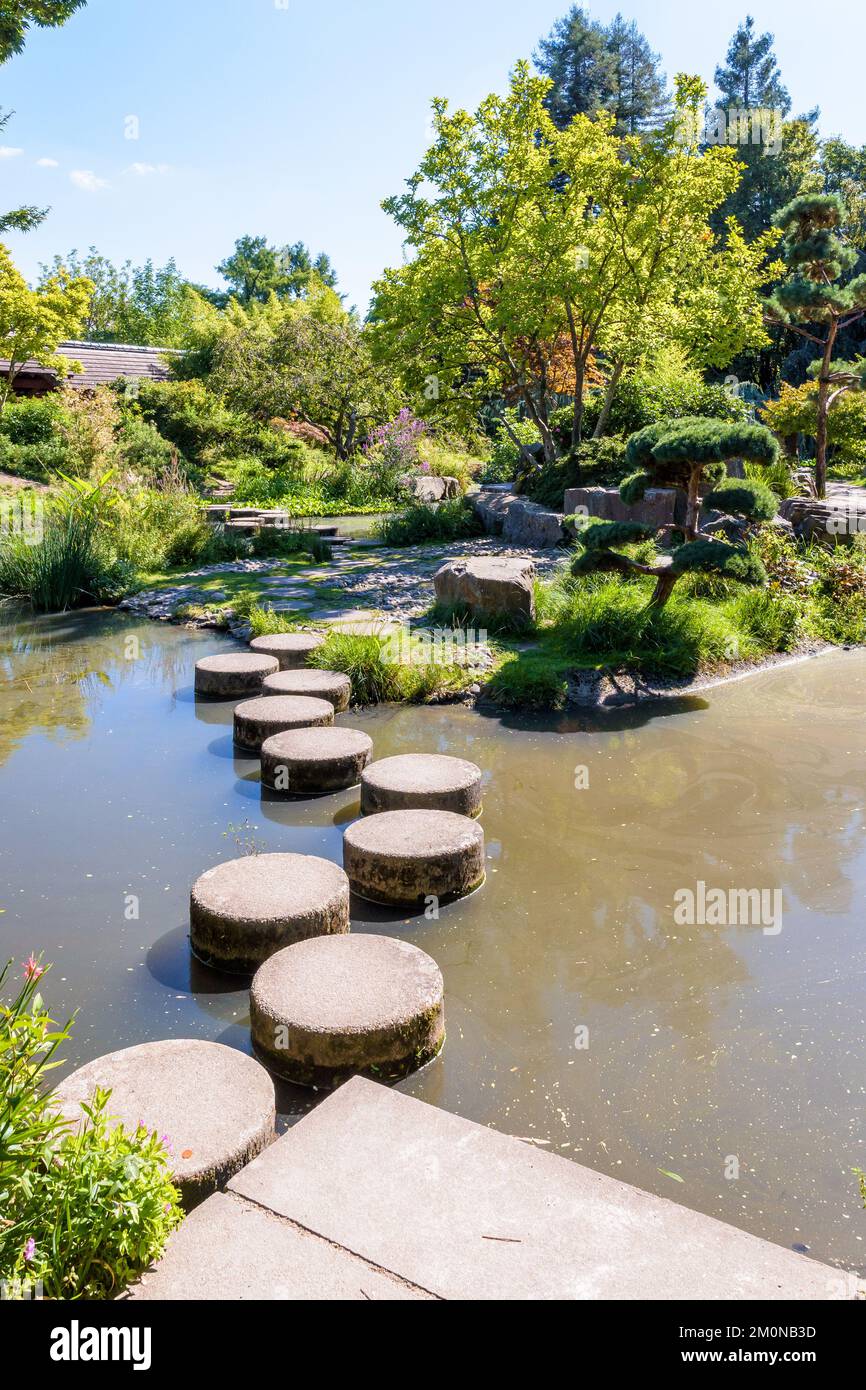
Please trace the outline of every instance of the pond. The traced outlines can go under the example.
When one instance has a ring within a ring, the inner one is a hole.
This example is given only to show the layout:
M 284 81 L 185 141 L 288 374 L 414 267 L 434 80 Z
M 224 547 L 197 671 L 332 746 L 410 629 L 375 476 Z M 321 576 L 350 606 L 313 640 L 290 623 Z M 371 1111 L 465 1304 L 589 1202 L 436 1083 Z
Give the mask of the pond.
M 445 974 L 448 1036 L 442 1057 L 402 1086 L 413 1095 L 812 1255 L 864 1271 L 866 1225 L 851 1169 L 866 1164 L 863 1134 L 866 938 L 863 926 L 866 654 L 842 652 L 714 690 L 705 699 L 606 719 L 503 720 L 460 708 L 389 708 L 341 717 L 371 733 L 379 756 L 414 750 L 465 755 L 484 768 L 489 880 L 475 897 L 443 909 L 439 921 L 387 919 L 360 905 L 352 928 L 404 935 L 434 956 Z M 4 682 L 0 696 L 0 955 L 23 961 L 32 950 L 55 962 L 45 993 L 56 1016 L 80 1008 L 69 1063 L 153 1038 L 198 1035 L 247 1049 L 247 991 L 191 961 L 186 940 L 188 888 L 201 871 L 238 853 L 237 842 L 340 858 L 341 829 L 358 813 L 355 792 L 310 803 L 263 802 L 255 762 L 233 756 L 230 705 L 197 706 L 192 691 L 194 663 L 229 641 L 102 612 L 6 623 L 0 634 Z M 711 888 L 762 890 L 782 911 L 751 925 L 717 924 L 710 912 L 679 926 L 681 893 L 703 881 Z M 305 1111 L 311 1094 L 281 1087 L 284 1124 Z

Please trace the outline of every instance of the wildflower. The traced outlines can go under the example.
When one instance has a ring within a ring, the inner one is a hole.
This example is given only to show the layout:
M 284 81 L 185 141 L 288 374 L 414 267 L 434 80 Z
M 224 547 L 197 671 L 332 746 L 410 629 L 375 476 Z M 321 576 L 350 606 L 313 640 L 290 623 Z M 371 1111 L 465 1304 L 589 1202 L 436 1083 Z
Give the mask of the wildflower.
M 27 1240 L 24 1250 L 24 1259 L 26 1263 L 31 1263 L 35 1257 L 36 1245 L 35 1239 L 32 1237 Z
M 31 953 L 27 961 L 23 963 L 25 978 L 28 982 L 33 981 L 38 981 L 45 972 L 45 970 Z

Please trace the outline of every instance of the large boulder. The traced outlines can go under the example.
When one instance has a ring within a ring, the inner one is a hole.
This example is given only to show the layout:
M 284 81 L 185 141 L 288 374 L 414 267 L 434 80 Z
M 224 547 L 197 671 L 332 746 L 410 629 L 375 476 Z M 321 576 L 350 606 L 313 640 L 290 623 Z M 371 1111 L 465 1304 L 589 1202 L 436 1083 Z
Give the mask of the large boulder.
M 617 488 L 590 487 L 569 489 L 565 494 L 565 515 L 570 516 L 575 514 L 612 521 L 631 521 L 650 525 L 658 529 L 682 525 L 685 520 L 685 495 L 677 489 L 648 489 L 643 499 L 637 504 L 630 506 L 623 501 Z
M 474 498 L 474 510 L 489 534 L 500 535 L 512 545 L 541 549 L 555 547 L 567 539 L 562 514 L 543 507 L 526 498 L 507 492 L 490 493 L 483 491 Z
M 402 480 L 403 484 L 415 497 L 417 501 L 427 504 L 433 504 L 462 496 L 459 480 L 453 477 L 441 477 L 417 474 L 408 476 Z
M 522 621 L 534 621 L 535 609 L 533 582 L 535 571 L 534 563 L 530 558 L 478 557 L 454 560 L 445 564 L 433 578 L 438 602 L 466 607 L 477 618 L 492 616 L 513 618 Z
M 831 546 L 848 540 L 855 535 L 866 532 L 866 499 L 853 495 L 840 494 L 824 500 L 808 497 L 795 497 L 784 499 L 780 505 L 780 515 L 792 525 L 795 535 L 803 541 L 814 541 Z

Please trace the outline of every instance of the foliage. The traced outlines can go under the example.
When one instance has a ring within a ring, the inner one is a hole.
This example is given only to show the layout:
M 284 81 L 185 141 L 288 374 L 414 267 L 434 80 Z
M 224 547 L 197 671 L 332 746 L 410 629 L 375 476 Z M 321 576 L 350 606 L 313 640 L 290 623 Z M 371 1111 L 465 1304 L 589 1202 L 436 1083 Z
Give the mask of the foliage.
M 321 253 L 314 259 L 305 245 L 301 242 L 279 248 L 269 245 L 265 237 L 243 236 L 236 241 L 233 253 L 217 266 L 218 273 L 228 282 L 229 293 L 243 305 L 255 301 L 266 302 L 272 294 L 281 299 L 299 299 L 307 296 L 313 283 L 334 290 L 338 278 L 327 255 Z M 218 294 L 215 301 L 222 302 Z
M 3 344 L 3 354 L 10 364 L 7 374 L 0 379 L 0 412 L 10 398 L 15 380 L 24 364 L 31 359 L 63 376 L 70 370 L 70 361 L 56 353 L 60 342 L 77 336 L 80 332 L 92 286 L 89 280 L 73 277 L 62 268 L 33 291 L 16 268 L 6 247 L 0 244 L 0 340 Z
M 608 437 L 597 440 L 584 440 L 577 450 L 528 474 L 521 482 L 520 490 L 533 501 L 557 511 L 563 510 L 565 491 L 578 487 L 618 487 L 629 471 L 625 462 L 625 441 L 619 437 Z M 552 418 L 556 427 L 557 415 Z
M 377 524 L 377 533 L 386 545 L 404 546 L 428 543 L 446 543 L 482 534 L 483 529 L 472 508 L 462 499 L 453 499 L 434 506 L 417 503 L 394 515 L 385 517 Z
M 663 117 L 667 96 L 664 77 L 659 70 L 660 60 L 633 22 L 629 23 L 619 15 L 606 27 L 590 19 L 581 7 L 573 5 L 568 14 L 557 22 L 549 36 L 541 40 L 535 61 L 539 71 L 553 83 L 546 103 L 556 125 L 564 129 L 578 112 L 592 116 L 599 110 L 607 110 L 615 116 L 617 133 L 632 135 L 659 122 Z
M 31 956 L 25 967 L 25 980 L 10 1004 L 0 1004 L 0 1235 L 0 1277 L 27 1294 L 28 1287 L 41 1283 L 44 1296 L 54 1299 L 98 1299 L 116 1296 L 161 1254 L 168 1236 L 181 1219 L 180 1202 L 167 1168 L 165 1141 L 141 1129 L 134 1135 L 109 1124 L 110 1094 L 98 1091 L 77 1133 L 61 1118 L 43 1084 L 47 1072 L 58 1065 L 57 1050 L 69 1037 L 69 1024 L 59 1029 L 49 1017 L 38 988 L 43 969 Z M 0 988 L 8 978 L 8 965 L 0 974 Z
M 710 510 L 717 510 L 726 515 L 744 516 L 756 521 L 770 521 L 777 515 L 779 499 L 769 486 L 760 481 L 729 478 L 722 481 L 703 497 L 703 508 Z
M 521 467 L 525 463 L 524 446 L 539 445 L 539 436 L 537 428 L 531 420 L 521 418 L 516 410 L 506 408 L 499 417 L 498 428 L 483 476 L 483 481 L 489 483 L 505 483 L 515 480 Z
M 657 355 L 620 379 L 611 403 L 609 414 L 603 426 L 605 433 L 629 435 L 651 424 L 667 420 L 696 416 L 734 421 L 746 421 L 748 413 L 746 404 L 740 397 L 723 386 L 705 382 L 699 372 L 689 367 L 680 352 Z M 584 405 L 584 429 L 588 431 L 597 429 L 605 404 L 605 392 L 597 390 L 588 395 Z M 567 448 L 573 424 L 573 408 L 565 407 L 553 417 L 553 428 L 560 448 Z
M 544 655 L 521 655 L 513 654 L 508 656 L 496 670 L 486 686 L 486 695 L 501 706 L 528 709 L 561 709 L 567 701 L 568 681 L 564 663 L 561 658 L 550 658 Z
M 374 635 L 367 636 L 332 632 L 311 657 L 311 663 L 320 669 L 339 671 L 351 677 L 354 701 L 361 706 L 390 702 L 424 703 L 449 692 L 463 689 L 466 684 L 466 672 L 459 667 L 430 661 L 424 652 L 415 660 L 403 662 L 392 661 L 387 639 Z
M 866 393 L 851 390 L 836 400 L 828 414 L 827 429 L 828 455 L 831 467 L 866 472 Z M 761 412 L 762 422 L 771 429 L 784 444 L 800 435 L 813 441 L 817 433 L 819 388 L 817 382 L 809 381 L 798 387 L 782 384 L 779 399 L 766 403 Z
M 400 364 L 400 382 L 418 397 L 434 383 L 434 399 L 457 412 L 496 395 L 520 406 L 536 427 L 548 461 L 557 453 L 548 418 L 564 393 L 577 399 L 573 444 L 580 441 L 582 400 L 591 365 L 601 350 L 612 364 L 613 377 L 640 361 L 661 341 L 678 343 L 693 362 L 721 366 L 745 346 L 766 341 L 756 291 L 774 272 L 763 264 L 777 234 L 769 233 L 748 246 L 734 223 L 718 241 L 708 219 L 738 181 L 732 150 L 684 147 L 677 120 L 645 136 L 617 136 L 611 117 L 578 115 L 560 131 L 543 105 L 550 86 L 518 63 L 507 97 L 489 96 L 474 116 L 434 102 L 435 141 L 403 194 L 383 204 L 404 232 L 411 256 L 402 268 L 388 271 L 375 287 L 372 330 L 380 359 Z
M 87 278 L 91 285 L 84 326 L 88 341 L 125 343 L 180 349 L 187 345 L 196 314 L 197 296 L 178 271 L 173 258 L 160 268 L 149 259 L 142 266 L 134 266 L 128 261 L 117 267 L 92 245 L 83 255 L 73 248 L 66 257 L 55 256 L 51 264 L 41 266 L 41 284 L 64 271 L 71 276 Z
M 84 6 L 87 0 L 7 0 L 0 9 L 0 63 L 5 63 L 12 55 L 22 52 L 29 31 L 33 25 L 44 28 L 57 27 L 64 24 L 76 11 Z
M 60 414 L 60 398 L 56 392 L 42 398 L 13 398 L 0 416 L 0 432 L 14 445 L 48 444 L 55 436 Z

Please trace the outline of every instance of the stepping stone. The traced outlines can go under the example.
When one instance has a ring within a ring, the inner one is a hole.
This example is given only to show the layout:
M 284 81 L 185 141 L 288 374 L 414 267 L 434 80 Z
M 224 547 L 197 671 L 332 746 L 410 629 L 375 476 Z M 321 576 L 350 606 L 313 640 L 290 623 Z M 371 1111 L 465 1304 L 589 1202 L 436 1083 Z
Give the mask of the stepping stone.
M 324 638 L 319 635 L 308 633 L 287 633 L 255 638 L 250 643 L 250 650 L 256 654 L 278 658 L 280 671 L 300 669 L 306 667 L 308 657 L 324 643 Z
M 448 811 L 471 817 L 479 816 L 482 808 L 482 772 L 474 763 L 454 757 L 425 754 L 410 754 L 383 759 L 368 767 L 362 776 L 361 810 L 364 815 L 407 809 L 422 809 Z
M 334 705 L 327 700 L 294 696 L 277 696 L 272 694 L 243 702 L 234 709 L 234 742 L 239 749 L 259 755 L 264 741 L 287 730 L 334 724 Z
M 264 696 L 288 696 L 312 698 L 329 701 L 337 713 L 342 712 L 349 708 L 352 691 L 351 682 L 348 676 L 338 672 L 306 668 L 302 670 L 279 671 L 263 680 L 262 691 Z
M 271 1077 L 255 1060 L 229 1047 L 201 1040 L 172 1040 L 147 1043 L 103 1056 L 77 1070 L 59 1085 L 52 1095 L 65 1118 L 74 1124 L 83 1122 L 81 1103 L 89 1104 L 97 1088 L 112 1091 L 106 1110 L 113 1122 L 134 1133 L 140 1127 L 166 1138 L 169 1166 L 187 1208 L 195 1205 L 220 1188 L 275 1139 L 275 1096 Z
M 308 938 L 349 932 L 349 885 L 345 873 L 334 863 L 314 856 L 285 853 L 247 856 L 215 866 L 200 877 L 192 888 L 190 901 L 191 943 L 194 954 L 208 965 L 232 974 L 252 974 L 266 959 L 288 946 Z
M 428 955 L 409 943 L 380 935 L 345 935 L 306 941 L 275 954 L 255 975 L 250 994 L 251 1033 L 255 1051 L 275 1073 L 298 1084 L 332 1088 L 359 1074 L 368 1074 L 382 1081 L 398 1081 L 436 1057 L 444 1042 L 444 986 L 440 969 Z
M 253 653 L 226 653 L 221 655 L 205 658 L 196 664 L 195 689 L 197 694 L 227 699 L 240 698 L 260 692 L 264 678 L 279 671 L 279 662 L 276 657 Z
M 378 903 L 398 905 L 419 903 L 428 898 L 449 899 L 464 896 L 481 885 L 485 877 L 485 843 L 482 828 L 470 818 L 449 812 L 412 809 L 388 812 L 366 817 L 348 828 L 344 836 L 344 866 L 354 892 L 363 898 Z
M 373 741 L 368 735 L 359 730 L 333 727 L 317 727 L 281 733 L 265 741 L 261 751 L 261 776 L 263 784 L 275 790 L 291 795 L 322 795 L 357 786 L 363 771 L 372 758 Z

